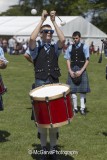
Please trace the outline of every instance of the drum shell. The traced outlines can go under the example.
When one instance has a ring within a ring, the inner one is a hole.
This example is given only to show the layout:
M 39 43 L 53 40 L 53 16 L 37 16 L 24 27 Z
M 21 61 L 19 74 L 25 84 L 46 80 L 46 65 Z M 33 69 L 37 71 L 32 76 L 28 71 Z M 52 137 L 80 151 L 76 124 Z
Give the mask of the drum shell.
M 72 105 L 71 96 L 69 92 L 66 96 L 66 98 L 62 97 L 58 98 L 59 99 L 50 100 L 49 102 L 43 101 L 34 100 L 33 102 L 35 118 L 35 121 L 38 127 L 47 128 L 55 127 L 59 127 L 67 124 L 72 120 L 73 116 L 73 109 Z M 50 120 L 51 117 L 51 122 Z M 50 115 L 49 113 L 50 111 Z M 52 122 L 52 126 L 51 124 Z

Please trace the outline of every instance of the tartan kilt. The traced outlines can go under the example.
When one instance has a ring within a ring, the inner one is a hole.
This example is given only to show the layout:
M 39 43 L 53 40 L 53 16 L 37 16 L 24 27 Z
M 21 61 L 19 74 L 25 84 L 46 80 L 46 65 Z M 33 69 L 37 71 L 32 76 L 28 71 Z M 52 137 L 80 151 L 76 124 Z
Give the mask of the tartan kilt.
M 73 82 L 71 77 L 69 73 L 68 74 L 67 84 L 70 85 L 71 89 L 71 93 L 86 93 L 90 92 L 90 89 L 88 77 L 86 70 L 82 73 L 81 81 L 79 85 L 77 85 Z M 77 66 L 74 66 L 74 71 L 76 67 Z M 73 68 L 72 69 L 73 71 Z

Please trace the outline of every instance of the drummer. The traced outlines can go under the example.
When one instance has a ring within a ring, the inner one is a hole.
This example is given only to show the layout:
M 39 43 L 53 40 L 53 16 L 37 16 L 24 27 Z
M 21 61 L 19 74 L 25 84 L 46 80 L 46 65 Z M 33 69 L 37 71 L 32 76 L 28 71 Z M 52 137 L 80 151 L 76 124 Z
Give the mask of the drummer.
M 0 69 L 5 69 L 7 66 L 7 62 L 8 62 L 4 56 L 4 52 L 2 48 L 0 46 Z M 4 109 L 3 105 L 3 101 L 2 94 L 0 94 L 0 111 L 3 111 Z M 1 79 L 1 74 L 0 77 L 0 85 L 2 84 L 1 81 L 2 77 Z M 1 86 L 1 87 L 2 87 L 3 86 Z
M 65 40 L 64 36 L 62 32 L 59 28 L 55 20 L 56 11 L 51 11 L 50 14 L 50 19 L 56 31 L 57 35 L 59 39 L 57 42 L 53 44 L 52 40 L 52 36 L 54 32 L 54 31 L 50 25 L 45 23 L 46 24 L 43 24 L 44 22 L 47 18 L 48 14 L 46 10 L 43 10 L 40 21 L 39 22 L 37 26 L 32 33 L 30 37 L 29 46 L 30 50 L 30 54 L 33 61 L 35 74 L 35 83 L 36 87 L 40 86 L 44 84 L 54 83 L 58 83 L 59 81 L 59 76 L 61 76 L 60 71 L 60 69 L 58 65 L 58 57 L 61 52 Z M 50 151 L 55 150 L 57 144 L 58 134 L 58 128 L 51 128 L 49 129 L 50 147 Z M 42 149 L 45 151 L 46 150 L 47 140 L 47 129 L 38 127 L 38 137 L 40 140 Z M 37 46 L 35 42 L 36 42 L 36 38 L 38 37 L 38 34 L 42 34 L 42 38 L 41 42 L 42 43 Z M 53 160 L 56 160 L 57 158 L 55 152 L 49 157 Z M 43 154 L 41 160 L 45 160 L 47 159 L 47 155 Z

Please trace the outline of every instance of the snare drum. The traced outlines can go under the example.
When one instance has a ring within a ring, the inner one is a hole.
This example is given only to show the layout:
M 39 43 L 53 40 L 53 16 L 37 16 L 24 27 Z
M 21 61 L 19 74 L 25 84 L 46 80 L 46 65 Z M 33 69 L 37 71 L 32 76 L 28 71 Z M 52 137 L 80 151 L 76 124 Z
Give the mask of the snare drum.
M 0 94 L 4 94 L 7 90 L 7 89 L 4 85 L 2 80 L 2 76 L 0 74 Z
M 33 107 L 35 118 L 35 120 L 38 127 L 46 128 L 59 127 L 70 123 L 73 117 L 73 110 L 71 98 L 70 93 L 70 88 L 68 85 L 64 84 L 50 84 L 46 85 L 39 87 L 36 88 L 31 91 L 30 92 L 30 96 L 32 100 L 33 98 L 34 109 Z

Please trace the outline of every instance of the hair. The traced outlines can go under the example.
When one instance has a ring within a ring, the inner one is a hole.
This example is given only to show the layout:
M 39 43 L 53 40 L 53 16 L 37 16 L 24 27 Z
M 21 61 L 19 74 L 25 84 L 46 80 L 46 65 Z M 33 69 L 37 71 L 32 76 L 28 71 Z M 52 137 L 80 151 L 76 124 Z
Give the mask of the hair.
M 78 36 L 81 37 L 81 33 L 79 31 L 75 31 L 72 35 L 72 37 Z
M 48 24 L 44 24 L 46 25 L 42 25 L 40 29 L 40 31 L 44 28 L 46 27 L 51 28 L 53 28 Z

